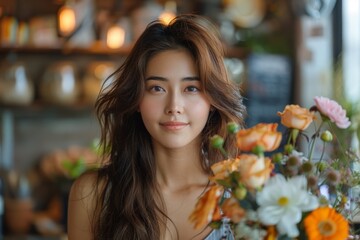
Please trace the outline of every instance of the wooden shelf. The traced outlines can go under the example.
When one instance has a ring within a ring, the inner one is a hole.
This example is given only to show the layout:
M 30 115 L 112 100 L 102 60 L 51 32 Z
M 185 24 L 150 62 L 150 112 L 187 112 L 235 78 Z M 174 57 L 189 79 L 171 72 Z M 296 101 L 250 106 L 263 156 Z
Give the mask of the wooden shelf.
M 24 54 L 49 54 L 72 55 L 97 55 L 120 56 L 127 56 L 131 50 L 131 46 L 128 46 L 117 49 L 111 49 L 103 46 L 98 43 L 90 47 L 86 48 L 66 46 L 55 46 L 51 47 L 45 46 L 46 47 L 32 46 L 0 46 L 0 53 L 9 54 L 9 53 Z M 248 54 L 248 50 L 244 48 L 236 47 L 225 47 L 225 57 L 244 59 Z
M 46 103 L 38 101 L 27 105 L 4 104 L 0 104 L 0 113 L 6 111 L 10 111 L 16 116 L 20 115 L 21 116 L 35 116 L 43 114 L 54 115 L 53 114 L 66 116 L 85 115 L 91 114 L 95 112 L 94 104 L 79 102 L 70 105 L 62 105 L 58 104 Z
M 131 47 L 124 47 L 117 49 L 112 49 L 100 46 L 95 44 L 95 45 L 86 48 L 66 46 L 55 46 L 51 47 L 45 46 L 46 47 L 32 46 L 12 46 L 0 47 L 0 53 L 9 53 L 30 54 L 53 54 L 70 55 L 74 54 L 91 55 L 108 55 L 125 56 L 129 54 Z

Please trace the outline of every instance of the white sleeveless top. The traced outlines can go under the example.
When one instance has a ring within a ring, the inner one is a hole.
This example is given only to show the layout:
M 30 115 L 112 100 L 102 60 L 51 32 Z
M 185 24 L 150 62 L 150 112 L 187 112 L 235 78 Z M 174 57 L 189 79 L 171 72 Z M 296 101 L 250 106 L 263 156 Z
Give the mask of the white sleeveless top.
M 222 224 L 219 229 L 215 229 L 212 231 L 210 233 L 204 240 L 235 240 L 235 238 L 231 230 L 228 220 L 223 219 L 222 222 Z M 230 198 L 231 196 L 230 192 L 228 192 L 226 191 L 224 195 L 225 198 Z
M 229 224 L 225 223 L 223 223 L 220 228 L 221 229 L 215 229 L 203 240 L 233 240 L 235 239 L 230 228 Z

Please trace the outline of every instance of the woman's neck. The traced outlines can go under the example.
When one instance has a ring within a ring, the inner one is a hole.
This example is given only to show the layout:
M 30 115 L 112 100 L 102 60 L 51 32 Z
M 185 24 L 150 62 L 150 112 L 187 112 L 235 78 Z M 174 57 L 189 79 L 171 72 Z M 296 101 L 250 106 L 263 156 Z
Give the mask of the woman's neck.
M 201 158 L 199 154 L 198 148 L 190 147 L 184 149 L 175 149 L 167 150 L 155 148 L 155 155 L 157 170 L 157 175 L 156 175 L 159 186 L 163 189 L 169 189 L 170 191 L 174 191 L 189 187 L 196 185 L 201 185 L 206 184 L 208 180 L 208 176 L 203 169 L 201 165 Z

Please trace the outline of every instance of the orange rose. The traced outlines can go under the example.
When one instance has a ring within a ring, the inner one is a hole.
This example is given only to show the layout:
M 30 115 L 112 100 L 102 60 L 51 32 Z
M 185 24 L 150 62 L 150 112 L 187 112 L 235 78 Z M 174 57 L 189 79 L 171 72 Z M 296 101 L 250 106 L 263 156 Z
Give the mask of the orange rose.
M 314 113 L 309 111 L 308 109 L 300 107 L 299 105 L 287 105 L 284 110 L 283 112 L 278 112 L 278 114 L 281 118 L 281 122 L 285 127 L 301 130 L 305 130 L 311 123 L 314 119 Z
M 228 159 L 230 160 L 226 160 L 213 164 L 211 167 L 211 169 L 214 175 L 215 176 L 210 177 L 210 180 L 214 181 L 217 180 L 223 180 L 227 177 L 228 177 L 230 173 L 236 170 L 238 170 L 239 164 L 239 159 Z
M 235 198 L 231 197 L 232 198 L 225 199 L 222 205 L 222 210 L 224 215 L 230 219 L 231 219 L 232 222 L 237 223 L 241 221 L 246 214 L 245 210 L 242 208 L 240 206 L 238 202 Z
M 274 167 L 272 163 L 270 158 L 259 157 L 254 154 L 242 154 L 238 157 L 239 161 L 239 170 L 241 178 L 241 182 L 242 182 L 249 188 L 255 189 L 263 185 L 268 179 Z
M 205 226 L 214 220 L 219 220 L 220 218 L 220 211 L 218 203 L 223 191 L 223 187 L 216 185 L 214 185 L 200 198 L 195 207 L 195 209 L 192 213 L 189 218 L 190 221 L 194 223 L 194 227 L 195 229 L 199 229 Z
M 236 171 L 240 172 L 241 177 L 240 181 L 250 188 L 256 188 L 262 186 L 269 177 L 274 167 L 272 163 L 270 158 L 259 157 L 254 154 L 242 154 L 235 159 L 226 160 L 212 165 L 211 168 L 215 176 L 209 178 L 213 181 L 219 180 L 223 180 L 228 177 L 230 173 Z
M 240 150 L 245 151 L 251 151 L 254 147 L 259 146 L 263 147 L 265 151 L 272 151 L 278 148 L 281 142 L 282 134 L 276 131 L 278 124 L 276 123 L 267 124 L 263 123 L 260 123 L 251 128 L 239 130 L 237 134 L 237 145 Z

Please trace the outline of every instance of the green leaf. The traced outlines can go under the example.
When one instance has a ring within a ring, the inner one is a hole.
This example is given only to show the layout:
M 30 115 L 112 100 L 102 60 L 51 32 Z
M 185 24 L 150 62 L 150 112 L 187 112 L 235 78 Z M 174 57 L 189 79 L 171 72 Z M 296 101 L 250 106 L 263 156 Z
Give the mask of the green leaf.
M 222 221 L 214 221 L 210 223 L 209 226 L 213 229 L 220 229 L 221 225 L 222 225 Z
M 225 179 L 217 179 L 216 182 L 220 185 L 225 187 L 226 188 L 230 188 L 232 187 L 231 182 L 227 179 L 223 180 Z

